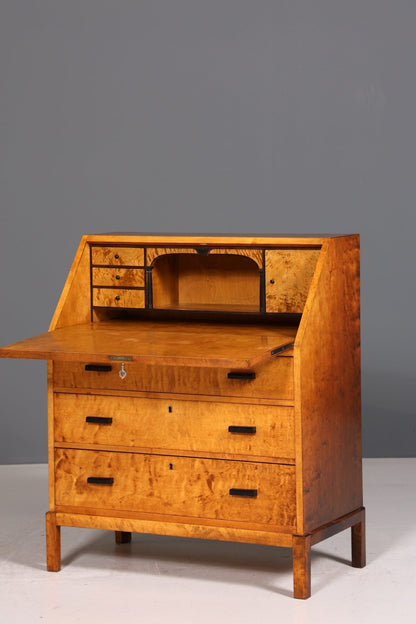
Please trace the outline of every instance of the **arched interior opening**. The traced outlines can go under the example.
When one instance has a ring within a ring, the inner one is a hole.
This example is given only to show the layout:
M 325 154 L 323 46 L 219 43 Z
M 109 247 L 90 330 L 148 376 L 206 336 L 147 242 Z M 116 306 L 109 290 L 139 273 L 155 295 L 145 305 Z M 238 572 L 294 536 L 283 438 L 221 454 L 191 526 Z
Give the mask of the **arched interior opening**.
M 159 256 L 153 263 L 152 275 L 153 309 L 168 309 L 249 312 L 260 312 L 260 270 L 255 261 L 243 255 L 231 254 L 216 254 L 204 256 L 190 253 L 174 253 Z

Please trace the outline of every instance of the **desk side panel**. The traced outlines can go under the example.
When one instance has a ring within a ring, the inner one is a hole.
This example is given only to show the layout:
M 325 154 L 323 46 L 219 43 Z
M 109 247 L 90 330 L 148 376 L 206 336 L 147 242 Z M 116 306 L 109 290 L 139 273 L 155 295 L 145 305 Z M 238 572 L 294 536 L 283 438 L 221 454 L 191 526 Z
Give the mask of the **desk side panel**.
M 87 238 L 85 235 L 81 240 L 56 309 L 48 331 L 71 325 L 91 322 L 90 268 L 90 248 L 87 242 Z
M 298 477 L 298 484 L 301 488 L 299 499 L 298 531 L 305 533 L 361 507 L 362 501 L 360 335 L 359 237 L 354 235 L 325 242 L 323 255 L 318 264 L 316 278 L 313 282 L 295 344 L 295 404 L 297 408 L 297 447 L 300 458 L 301 473 Z

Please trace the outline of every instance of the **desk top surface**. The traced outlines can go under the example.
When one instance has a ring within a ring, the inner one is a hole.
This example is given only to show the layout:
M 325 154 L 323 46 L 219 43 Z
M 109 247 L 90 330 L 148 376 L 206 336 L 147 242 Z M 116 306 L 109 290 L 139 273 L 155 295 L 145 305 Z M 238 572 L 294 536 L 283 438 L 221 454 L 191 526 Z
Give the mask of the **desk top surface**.
M 85 235 L 85 240 L 93 244 L 115 244 L 162 245 L 220 245 L 240 247 L 249 246 L 266 247 L 280 245 L 291 247 L 301 246 L 308 247 L 321 246 L 327 239 L 347 237 L 358 237 L 358 234 L 257 234 L 191 233 L 157 233 L 135 232 L 112 232 L 108 233 Z

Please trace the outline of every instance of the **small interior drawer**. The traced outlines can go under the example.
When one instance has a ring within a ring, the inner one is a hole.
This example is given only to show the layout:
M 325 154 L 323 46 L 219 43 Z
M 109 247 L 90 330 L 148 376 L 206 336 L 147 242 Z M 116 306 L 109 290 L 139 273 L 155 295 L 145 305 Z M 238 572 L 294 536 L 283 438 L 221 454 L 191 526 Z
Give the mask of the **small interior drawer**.
M 224 453 L 254 457 L 286 458 L 294 461 L 294 409 L 289 407 L 264 406 L 245 404 L 167 399 L 156 399 L 94 395 L 58 393 L 54 395 L 55 437 L 56 443 L 79 443 L 91 445 L 98 444 L 112 447 L 123 446 L 152 449 L 215 453 L 220 455 Z
M 145 306 L 145 290 L 114 288 L 101 288 L 93 287 L 93 306 L 102 307 L 140 308 Z
M 91 259 L 93 265 L 104 265 L 117 266 L 121 265 L 132 266 L 144 266 L 144 248 L 135 247 L 98 246 L 92 246 L 91 251 Z
M 93 286 L 136 287 L 144 287 L 145 283 L 145 277 L 143 269 L 118 268 L 114 267 L 110 268 L 100 267 L 92 267 L 92 280 Z
M 281 357 L 277 356 L 252 369 L 249 373 L 219 368 L 206 368 L 202 367 L 142 365 L 135 362 L 124 362 L 125 377 L 120 377 L 122 362 L 115 362 L 108 365 L 106 371 L 98 370 L 86 370 L 86 363 L 58 361 L 54 362 L 54 382 L 56 387 L 128 390 L 199 395 L 281 399 L 286 400 L 293 400 L 294 393 L 293 370 L 293 357 Z
M 252 522 L 288 528 L 295 528 L 295 466 L 170 456 L 64 449 L 55 449 L 56 503 L 58 509 L 68 507 L 83 508 L 92 512 L 99 510 L 129 511 Z

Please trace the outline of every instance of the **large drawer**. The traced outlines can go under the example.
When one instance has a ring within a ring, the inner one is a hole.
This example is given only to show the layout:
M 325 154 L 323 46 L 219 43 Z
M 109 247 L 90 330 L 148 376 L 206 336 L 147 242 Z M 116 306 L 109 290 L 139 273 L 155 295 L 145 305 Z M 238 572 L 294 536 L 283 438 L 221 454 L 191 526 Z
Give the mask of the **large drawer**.
M 154 399 L 58 393 L 54 395 L 55 439 L 57 444 L 62 443 L 115 446 L 126 446 L 154 450 L 207 452 L 221 454 L 235 454 L 263 457 L 294 459 L 294 409 L 290 407 L 262 406 L 245 404 L 163 399 Z
M 124 368 L 127 374 L 123 379 L 119 376 L 122 364 L 118 362 L 111 364 L 111 370 L 105 372 L 87 371 L 85 363 L 54 361 L 54 383 L 56 387 L 126 390 L 207 395 L 256 398 L 267 398 L 287 400 L 293 400 L 293 357 L 276 357 L 256 367 L 250 373 L 255 373 L 255 378 L 250 379 L 240 378 L 229 378 L 229 372 L 233 376 L 237 371 L 230 371 L 226 369 L 183 366 L 169 366 L 141 365 L 134 362 L 124 362 Z
M 83 508 L 87 514 L 106 510 L 153 513 L 260 523 L 288 528 L 295 527 L 295 467 L 286 465 L 242 462 L 182 457 L 66 449 L 57 449 L 55 453 L 56 487 L 56 508 Z

